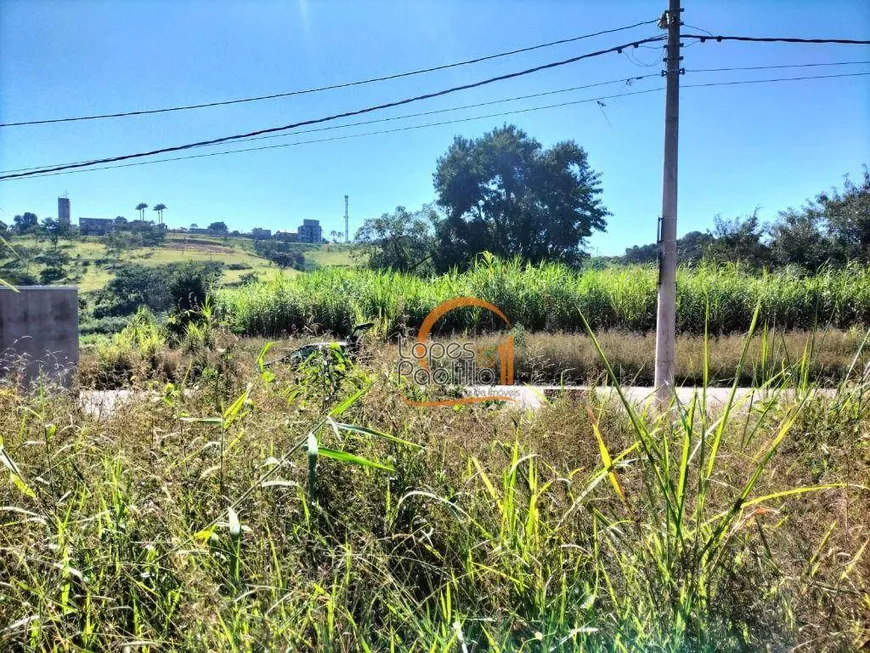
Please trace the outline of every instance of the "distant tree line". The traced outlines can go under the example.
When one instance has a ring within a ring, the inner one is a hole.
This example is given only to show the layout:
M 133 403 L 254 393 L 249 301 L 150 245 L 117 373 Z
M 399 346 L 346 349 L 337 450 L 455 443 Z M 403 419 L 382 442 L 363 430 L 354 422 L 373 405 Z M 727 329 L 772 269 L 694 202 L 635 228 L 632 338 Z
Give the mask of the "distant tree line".
M 115 220 L 115 229 L 101 238 L 109 251 L 117 256 L 125 250 L 133 249 L 141 247 L 156 247 L 162 245 L 166 238 L 166 229 L 161 225 L 155 225 L 149 222 L 141 221 L 129 222 L 122 216 L 118 216 Z
M 826 266 L 839 267 L 851 261 L 870 262 L 870 171 L 865 167 L 861 182 L 857 184 L 846 177 L 843 188 L 821 193 L 798 209 L 791 208 L 780 212 L 772 224 L 763 225 L 755 212 L 749 216 L 727 220 L 717 216 L 712 230 L 706 232 L 692 231 L 677 240 L 678 259 L 682 262 L 695 262 L 703 260 L 739 263 L 758 268 L 772 268 L 792 264 L 808 271 L 816 271 Z M 658 247 L 655 243 L 627 248 L 620 261 L 627 263 L 652 263 L 658 259 Z
M 273 240 L 256 240 L 254 243 L 254 249 L 257 254 L 273 262 L 281 268 L 292 268 L 301 271 L 307 269 L 306 260 L 304 254 L 295 243 Z
M 11 226 L 0 220 L 0 235 L 7 239 L 17 236 L 31 235 L 36 237 L 38 242 L 43 238 L 49 239 L 56 248 L 59 239 L 65 237 L 73 237 L 76 233 L 76 229 L 70 225 L 50 217 L 46 218 L 40 223 L 38 216 L 31 212 L 24 212 L 23 214 L 15 215 Z

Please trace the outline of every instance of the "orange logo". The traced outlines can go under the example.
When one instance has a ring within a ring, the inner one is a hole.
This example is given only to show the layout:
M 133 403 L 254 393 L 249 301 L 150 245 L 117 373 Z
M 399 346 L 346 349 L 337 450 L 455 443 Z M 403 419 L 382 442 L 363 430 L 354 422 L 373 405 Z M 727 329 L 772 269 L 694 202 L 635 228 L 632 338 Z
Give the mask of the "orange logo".
M 500 309 L 489 302 L 473 297 L 460 297 L 443 302 L 428 314 L 421 325 L 415 342 L 406 353 L 400 337 L 399 344 L 400 361 L 397 370 L 400 377 L 407 377 L 418 386 L 431 385 L 456 385 L 473 388 L 476 392 L 481 386 L 496 385 L 495 369 L 498 368 L 498 385 L 514 385 L 514 337 L 510 333 L 494 347 L 484 348 L 475 348 L 469 343 L 429 343 L 429 337 L 434 326 L 445 314 L 455 309 L 465 307 L 479 307 L 490 311 L 499 317 L 509 329 L 512 325 Z M 484 395 L 440 400 L 417 401 L 402 397 L 406 404 L 418 406 L 451 406 L 492 401 L 516 401 L 511 396 L 488 394 Z

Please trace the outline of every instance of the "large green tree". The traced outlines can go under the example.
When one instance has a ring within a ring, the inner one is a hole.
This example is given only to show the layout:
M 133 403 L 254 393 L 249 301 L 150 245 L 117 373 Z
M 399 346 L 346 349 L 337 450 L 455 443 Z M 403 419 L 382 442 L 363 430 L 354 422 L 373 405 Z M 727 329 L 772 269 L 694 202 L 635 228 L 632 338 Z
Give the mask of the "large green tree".
M 424 206 L 420 211 L 410 212 L 403 206 L 399 206 L 393 213 L 384 213 L 380 217 L 367 219 L 357 233 L 355 239 L 355 251 L 364 255 L 369 266 L 373 268 L 389 268 L 401 271 L 421 271 L 431 268 L 429 261 L 432 257 L 433 238 L 431 232 L 432 225 L 437 219 L 437 215 L 431 206 Z
M 436 225 L 435 263 L 441 270 L 454 265 L 467 266 L 479 252 L 488 251 L 503 257 L 517 256 L 526 261 L 556 260 L 571 264 L 579 262 L 586 255 L 585 240 L 595 231 L 605 231 L 608 212 L 600 200 L 600 175 L 589 166 L 587 152 L 573 141 L 560 142 L 547 149 L 516 126 L 503 126 L 477 139 L 456 138 L 447 152 L 438 160 L 434 180 L 438 204 L 446 211 L 446 217 Z
M 38 217 L 33 212 L 26 212 L 21 215 L 16 215 L 13 220 L 16 233 L 22 234 L 37 231 L 39 227 Z

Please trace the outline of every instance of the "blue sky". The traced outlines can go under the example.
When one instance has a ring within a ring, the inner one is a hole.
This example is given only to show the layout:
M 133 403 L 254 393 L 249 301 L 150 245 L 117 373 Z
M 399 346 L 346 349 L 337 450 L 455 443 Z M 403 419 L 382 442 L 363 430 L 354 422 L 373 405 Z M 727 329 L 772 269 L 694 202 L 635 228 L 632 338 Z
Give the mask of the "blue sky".
M 369 2 L 307 2 L 4 0 L 0 5 L 0 122 L 142 109 L 251 96 L 343 82 L 449 62 L 652 19 L 659 15 L 666 2 L 521 2 L 517 1 Z M 403 205 L 413 209 L 433 199 L 432 178 L 436 160 L 458 134 L 472 138 L 510 121 L 546 145 L 571 138 L 587 149 L 591 165 L 602 174 L 604 202 L 612 212 L 607 231 L 589 242 L 595 253 L 618 254 L 627 246 L 653 241 L 660 209 L 664 95 L 650 93 L 540 111 L 409 131 L 231 155 L 0 183 L 0 221 L 30 209 L 41 217 L 56 216 L 56 196 L 68 191 L 74 217 L 134 217 L 137 202 L 167 204 L 166 221 L 175 227 L 223 220 L 233 229 L 293 229 L 305 218 L 320 218 L 326 232 L 343 227 L 343 195 L 349 194 L 352 231 L 367 218 Z M 684 89 L 681 95 L 679 233 L 710 227 L 717 212 L 729 218 L 759 209 L 764 221 L 861 171 L 870 160 L 870 76 L 810 81 Z M 400 80 L 263 102 L 144 117 L 0 129 L 0 170 L 91 159 L 195 141 L 303 120 L 444 88 L 657 34 L 651 26 L 478 64 Z M 870 3 L 863 1 L 689 1 L 684 22 L 719 34 L 870 38 Z M 372 116 L 396 116 L 659 72 L 661 52 L 656 47 L 609 55 Z M 686 69 L 870 60 L 869 46 L 707 43 L 684 48 Z M 662 80 L 652 77 L 627 86 L 615 85 L 433 116 L 216 148 L 200 152 L 293 142 L 500 112 L 658 87 Z M 824 68 L 686 74 L 682 84 L 869 71 L 867 64 Z

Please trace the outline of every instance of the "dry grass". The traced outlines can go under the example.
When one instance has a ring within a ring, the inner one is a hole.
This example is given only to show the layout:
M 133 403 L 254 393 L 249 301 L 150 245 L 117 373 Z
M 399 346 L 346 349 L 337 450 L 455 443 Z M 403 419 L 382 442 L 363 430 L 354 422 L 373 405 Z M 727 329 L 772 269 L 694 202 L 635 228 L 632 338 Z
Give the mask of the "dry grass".
M 808 351 L 811 364 L 810 377 L 825 385 L 836 385 L 844 376 L 852 364 L 866 334 L 862 331 L 827 330 L 823 332 L 771 332 L 766 342 L 773 344 L 768 351 L 764 350 L 765 337 L 761 333 L 752 338 L 746 365 L 740 377 L 741 386 L 760 383 L 784 369 L 791 369 Z M 558 334 L 526 334 L 515 349 L 515 368 L 518 381 L 536 383 L 580 383 L 604 377 L 605 369 L 588 336 L 562 333 Z M 655 335 L 608 331 L 599 335 L 599 339 L 622 384 L 652 385 L 654 373 Z M 729 385 L 733 380 L 746 338 L 735 335 L 712 337 L 707 341 L 709 382 L 714 385 Z M 701 385 L 704 381 L 705 338 L 698 336 L 678 336 L 676 343 L 677 357 L 677 383 L 681 385 Z M 870 359 L 865 351 L 856 364 L 861 369 Z
M 836 386 L 850 368 L 864 369 L 870 361 L 870 350 L 860 348 L 865 335 L 863 331 L 830 329 L 817 332 L 762 332 L 752 338 L 739 381 L 743 387 L 761 383 L 784 370 L 794 370 L 806 352 L 809 366 L 806 372 L 812 382 L 826 387 Z M 606 371 L 590 339 L 578 333 L 535 333 L 515 332 L 515 382 L 542 385 L 566 385 L 592 383 L 602 380 Z M 83 387 L 110 389 L 127 385 L 133 379 L 177 382 L 186 375 L 215 365 L 216 354 L 198 351 L 192 356 L 166 346 L 152 353 L 139 351 L 134 347 L 114 347 L 103 344 L 83 347 L 79 379 Z M 654 335 L 608 331 L 598 336 L 621 383 L 629 385 L 652 385 L 653 379 Z M 708 383 L 715 386 L 730 385 L 739 362 L 745 338 L 741 336 L 719 336 L 708 339 Z M 704 383 L 704 337 L 683 335 L 677 337 L 677 381 L 679 385 L 698 386 Z M 229 353 L 223 358 L 254 357 L 269 339 L 240 337 L 219 329 L 215 348 Z M 385 370 L 398 364 L 398 351 L 395 343 L 373 335 L 367 339 L 366 354 L 377 365 Z M 324 340 L 329 336 L 302 334 L 276 341 L 269 357 L 274 358 L 312 340 Z M 498 341 L 495 336 L 481 336 L 472 341 L 481 347 L 489 347 Z M 458 336 L 457 341 L 470 341 Z
M 825 386 L 836 386 L 851 367 L 861 370 L 870 362 L 870 351 L 860 348 L 867 333 L 857 330 L 831 330 L 758 334 L 751 339 L 746 362 L 738 380 L 743 387 L 762 383 L 785 370 L 794 371 L 806 352 L 809 365 L 807 373 L 812 382 Z M 566 385 L 594 383 L 604 379 L 606 370 L 591 340 L 585 335 L 574 333 L 528 333 L 519 331 L 514 333 L 515 340 L 514 359 L 515 382 L 542 385 Z M 620 382 L 627 385 L 653 385 L 655 335 L 607 331 L 597 336 Z M 716 386 L 731 385 L 747 338 L 735 335 L 709 338 L 707 342 L 709 384 Z M 701 386 L 704 382 L 705 338 L 697 336 L 677 336 L 677 385 Z M 385 369 L 398 363 L 399 355 L 396 344 L 372 338 L 367 351 Z M 474 343 L 477 347 L 492 348 L 500 341 L 494 336 L 484 336 L 471 339 L 459 336 L 453 341 Z M 436 342 L 446 344 L 448 340 L 436 338 Z

